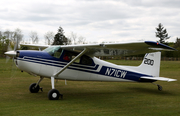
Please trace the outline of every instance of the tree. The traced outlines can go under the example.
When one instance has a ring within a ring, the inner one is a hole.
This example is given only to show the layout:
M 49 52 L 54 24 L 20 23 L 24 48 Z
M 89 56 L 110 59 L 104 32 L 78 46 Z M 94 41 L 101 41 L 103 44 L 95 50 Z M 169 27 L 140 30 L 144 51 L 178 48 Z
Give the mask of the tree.
M 71 42 L 71 40 L 66 37 L 65 37 L 63 28 L 61 27 L 59 27 L 58 31 L 54 38 L 54 40 L 52 44 L 53 45 L 69 45 Z
M 18 29 L 15 29 L 13 37 L 13 40 L 10 41 L 13 41 L 13 44 L 16 45 L 18 46 L 15 46 L 17 49 L 20 42 L 21 40 L 22 42 L 23 35 L 21 29 L 17 28 Z M 17 45 L 16 43 L 17 41 Z
M 15 31 L 6 30 L 5 32 L 0 32 L 1 42 L 2 43 L 8 43 L 9 47 L 11 47 L 11 49 L 14 49 L 14 45 L 17 49 L 20 42 L 21 40 L 22 42 L 23 35 L 21 29 L 17 28 L 16 30 L 15 28 Z M 4 40 L 7 41 L 9 42 L 4 42 Z M 7 49 L 6 48 L 6 44 L 5 47 L 6 51 Z M 16 45 L 18 46 L 15 46 Z
M 49 31 L 46 33 L 45 32 L 44 38 L 45 36 L 45 41 L 47 41 L 47 44 L 50 45 L 52 44 L 54 36 L 54 33 Z
M 6 30 L 5 32 L 1 32 L 0 30 L 0 55 L 2 56 L 4 55 L 4 51 L 5 53 L 8 49 L 12 49 L 11 50 L 15 48 L 17 49 L 19 44 L 23 37 L 23 35 L 21 29 L 17 28 L 16 30 L 15 28 L 15 31 Z M 15 46 L 16 45 L 18 46 Z
M 83 36 L 79 36 L 79 38 L 76 33 L 71 32 L 71 33 L 70 37 L 69 37 L 74 45 L 79 44 L 86 44 L 86 40 Z
M 82 36 L 81 35 L 78 39 L 78 44 L 86 44 L 86 39 Z
M 2 32 L 0 30 L 0 37 L 2 37 Z
M 71 33 L 71 37 L 70 38 L 72 42 L 73 40 L 73 44 L 76 45 L 77 34 L 72 32 Z
M 180 47 L 180 38 L 177 37 L 176 42 L 174 44 L 174 48 L 176 48 Z
M 4 36 L 0 36 L 0 56 L 3 56 L 4 54 L 5 51 L 6 53 L 9 43 L 9 39 L 8 39 Z
M 15 32 L 9 30 L 5 30 L 7 31 L 3 32 L 3 35 L 8 39 L 12 41 L 14 41 L 14 36 Z M 18 32 L 22 32 L 18 30 L 21 30 L 17 28 L 15 31 Z
M 31 31 L 31 33 L 29 35 L 31 39 L 33 44 L 38 43 L 39 40 L 37 32 L 33 31 Z
M 176 42 L 175 41 L 174 46 L 171 47 L 173 47 L 178 51 L 174 51 L 173 53 L 175 58 L 176 57 L 180 57 L 180 38 L 177 37 Z
M 169 36 L 168 35 L 168 34 L 166 30 L 160 22 L 157 28 L 156 27 L 157 32 L 154 33 L 156 33 L 156 37 L 160 38 L 160 40 L 158 42 L 165 44 L 167 44 L 165 41 L 171 37 Z
M 3 34 L 5 37 L 9 39 L 10 37 L 10 31 L 8 30 L 6 30 Z

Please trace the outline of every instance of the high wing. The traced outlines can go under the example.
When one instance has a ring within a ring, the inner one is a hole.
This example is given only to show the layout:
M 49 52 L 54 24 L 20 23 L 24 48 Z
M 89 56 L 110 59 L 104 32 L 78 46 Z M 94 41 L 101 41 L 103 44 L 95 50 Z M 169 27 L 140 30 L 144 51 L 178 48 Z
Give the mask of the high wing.
M 170 51 L 177 50 L 175 49 L 163 44 L 151 41 L 146 41 L 144 42 L 133 42 L 115 43 L 110 43 L 98 44 L 76 45 L 61 46 L 61 48 L 65 49 L 66 50 L 76 51 L 79 52 L 83 51 L 84 48 L 88 49 L 88 52 L 85 54 L 92 56 L 125 56 L 130 55 L 141 54 L 158 50 L 163 50 Z
M 92 44 L 74 45 L 61 45 L 61 48 L 66 50 L 78 52 L 82 52 L 86 47 L 87 51 L 85 54 L 91 56 L 125 56 L 130 55 L 141 54 L 149 52 L 163 50 L 170 51 L 177 50 L 173 48 L 163 44 L 157 42 L 151 41 L 144 41 L 142 42 L 130 42 L 116 43 L 112 43 L 96 44 Z M 24 46 L 36 47 L 45 48 L 50 46 L 48 45 L 40 45 L 24 44 L 20 44 Z

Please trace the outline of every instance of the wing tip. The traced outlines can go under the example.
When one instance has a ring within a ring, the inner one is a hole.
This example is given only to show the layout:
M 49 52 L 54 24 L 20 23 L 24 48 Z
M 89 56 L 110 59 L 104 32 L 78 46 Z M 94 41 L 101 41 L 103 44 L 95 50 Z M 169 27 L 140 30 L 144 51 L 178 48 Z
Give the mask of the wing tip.
M 163 48 L 161 50 L 170 50 L 177 51 L 176 49 L 164 44 L 158 42 L 150 41 L 145 41 L 146 44 L 157 47 L 157 49 L 157 50 L 159 50 L 161 49 L 158 49 L 159 48 Z M 153 49 L 155 49 L 154 47 Z M 151 49 L 152 49 L 152 48 L 151 47 Z

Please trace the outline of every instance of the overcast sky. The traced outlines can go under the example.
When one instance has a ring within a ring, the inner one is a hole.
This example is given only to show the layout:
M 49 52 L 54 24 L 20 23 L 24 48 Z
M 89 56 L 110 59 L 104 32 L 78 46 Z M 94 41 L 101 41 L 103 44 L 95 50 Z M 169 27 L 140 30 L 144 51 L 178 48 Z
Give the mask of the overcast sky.
M 57 29 L 61 26 L 64 30 L 66 36 L 69 37 L 71 32 L 77 33 L 77 35 L 85 37 L 88 42 L 118 41 L 121 42 L 130 41 L 149 40 L 158 41 L 159 39 L 155 37 L 155 29 L 161 22 L 166 29 L 170 37 L 169 41 L 175 42 L 176 38 L 180 36 L 180 0 L 27 0 L 0 0 L 0 31 L 8 30 L 13 31 L 17 28 L 21 29 L 24 35 L 24 39 L 27 40 L 30 38 L 28 34 L 32 31 L 36 31 L 41 41 L 44 41 L 44 34 L 49 31 L 54 31 L 52 32 L 57 33 Z

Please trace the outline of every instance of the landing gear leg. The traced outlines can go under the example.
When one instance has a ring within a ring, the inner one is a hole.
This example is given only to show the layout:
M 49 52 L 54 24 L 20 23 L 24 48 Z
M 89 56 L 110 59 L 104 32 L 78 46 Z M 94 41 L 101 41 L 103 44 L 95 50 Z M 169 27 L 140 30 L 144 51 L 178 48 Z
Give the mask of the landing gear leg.
M 162 86 L 154 83 L 151 83 L 158 86 L 158 90 L 161 91 L 163 90 Z
M 59 91 L 55 89 L 54 82 L 54 77 L 51 77 L 51 81 L 52 89 L 48 92 L 48 96 L 49 100 L 58 100 L 61 95 L 61 99 L 63 96 L 63 95 L 59 93 Z
M 37 87 L 40 83 L 44 78 L 45 77 L 40 77 L 39 81 L 38 81 L 36 85 Z M 39 89 L 43 92 L 43 88 L 40 87 Z

